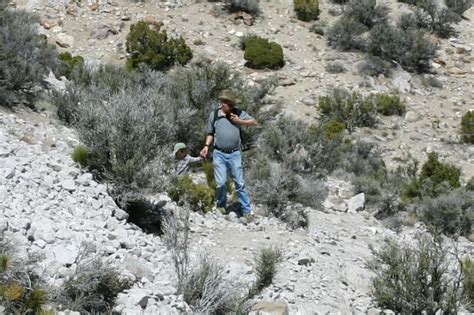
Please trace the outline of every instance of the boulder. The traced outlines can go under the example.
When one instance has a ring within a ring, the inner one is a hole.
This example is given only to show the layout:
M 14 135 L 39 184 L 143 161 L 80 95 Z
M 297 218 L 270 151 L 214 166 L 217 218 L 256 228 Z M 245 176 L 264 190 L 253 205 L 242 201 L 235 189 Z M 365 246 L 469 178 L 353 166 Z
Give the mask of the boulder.
M 57 35 L 56 42 L 57 45 L 63 48 L 68 48 L 73 46 L 75 40 L 73 36 L 65 33 L 61 33 Z
M 364 209 L 365 205 L 365 195 L 364 193 L 360 193 L 351 198 L 347 203 L 349 213 L 356 213 L 356 212 Z

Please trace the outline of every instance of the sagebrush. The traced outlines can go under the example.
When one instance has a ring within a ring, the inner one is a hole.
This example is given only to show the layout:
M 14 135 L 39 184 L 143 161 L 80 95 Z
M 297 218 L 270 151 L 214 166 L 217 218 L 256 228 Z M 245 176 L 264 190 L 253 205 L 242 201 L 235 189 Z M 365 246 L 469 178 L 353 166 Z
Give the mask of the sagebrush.
M 43 77 L 48 74 L 50 69 L 57 73 L 60 64 L 54 46 L 48 44 L 46 36 L 38 34 L 38 30 L 37 25 L 39 21 L 37 16 L 22 10 L 16 10 L 9 8 L 9 1 L 5 0 L 0 0 L 0 105 L 8 107 L 21 103 L 32 106 L 39 87 L 43 86 Z
M 460 267 L 450 268 L 448 257 L 448 250 L 446 246 L 428 236 L 418 236 L 416 244 L 410 245 L 401 244 L 389 239 L 380 250 L 374 252 L 374 259 L 367 264 L 375 274 L 372 284 L 372 294 L 377 305 L 382 308 L 389 309 L 401 314 L 434 314 L 438 312 L 445 314 L 456 314 L 460 309 L 462 299 L 460 286 L 461 276 Z

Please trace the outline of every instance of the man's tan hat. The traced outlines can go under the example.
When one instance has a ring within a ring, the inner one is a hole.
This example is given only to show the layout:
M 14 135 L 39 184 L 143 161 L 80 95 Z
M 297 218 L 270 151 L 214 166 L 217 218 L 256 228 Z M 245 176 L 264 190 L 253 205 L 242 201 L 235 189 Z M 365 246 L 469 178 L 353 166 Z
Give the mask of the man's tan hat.
M 235 105 L 237 102 L 237 95 L 231 91 L 229 90 L 223 90 L 220 96 L 220 100 L 225 100 L 230 102 Z

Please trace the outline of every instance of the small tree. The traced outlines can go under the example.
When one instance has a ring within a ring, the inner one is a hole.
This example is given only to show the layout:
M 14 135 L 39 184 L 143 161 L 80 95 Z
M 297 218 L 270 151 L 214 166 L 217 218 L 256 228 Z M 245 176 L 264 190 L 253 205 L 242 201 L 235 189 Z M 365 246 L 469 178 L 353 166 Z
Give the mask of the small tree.
M 319 8 L 319 1 L 317 0 L 293 0 L 294 10 L 298 19 L 302 21 L 306 21 L 307 22 L 313 20 L 317 20 L 319 16 L 320 11 Z
M 143 21 L 131 25 L 130 32 L 127 36 L 126 45 L 127 52 L 131 55 L 126 62 L 129 69 L 137 68 L 139 64 L 144 63 L 154 70 L 163 71 L 168 69 L 176 64 L 184 65 L 190 61 L 193 55 L 191 50 L 186 44 L 182 37 L 176 38 L 169 38 L 165 30 L 162 30 L 163 23 L 151 24 Z

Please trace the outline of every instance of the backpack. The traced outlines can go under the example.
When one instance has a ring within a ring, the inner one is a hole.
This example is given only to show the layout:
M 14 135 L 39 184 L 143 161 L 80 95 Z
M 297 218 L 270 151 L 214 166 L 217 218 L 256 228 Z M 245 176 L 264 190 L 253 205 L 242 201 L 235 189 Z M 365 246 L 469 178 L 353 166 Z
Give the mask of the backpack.
M 239 132 L 241 143 L 241 150 L 244 151 L 251 149 L 251 144 L 250 142 L 248 143 L 244 141 L 245 139 L 240 125 L 237 125 Z M 230 119 L 229 115 L 219 117 L 218 114 L 220 108 L 216 108 L 214 111 L 214 117 L 212 125 L 213 127 L 213 132 L 215 132 L 215 126 L 216 122 L 220 119 Z M 239 117 L 241 116 L 242 110 L 238 108 L 234 107 L 231 112 Z

